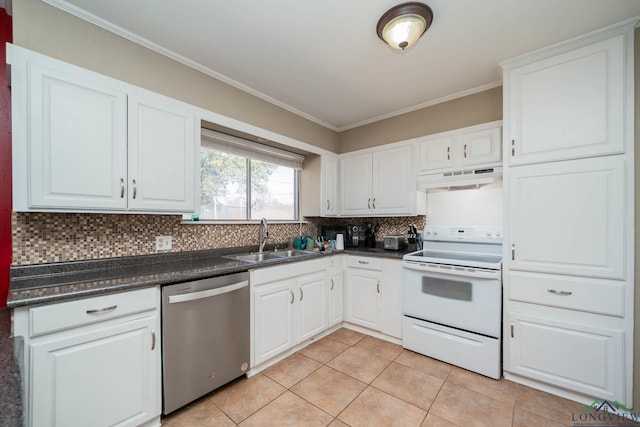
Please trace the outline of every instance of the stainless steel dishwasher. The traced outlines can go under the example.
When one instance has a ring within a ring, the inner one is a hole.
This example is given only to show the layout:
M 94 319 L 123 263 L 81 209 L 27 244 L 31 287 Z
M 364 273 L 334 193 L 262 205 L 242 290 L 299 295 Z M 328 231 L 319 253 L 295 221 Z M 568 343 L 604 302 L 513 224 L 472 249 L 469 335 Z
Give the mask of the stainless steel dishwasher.
M 242 375 L 249 369 L 250 351 L 250 311 L 249 272 L 228 275 L 162 287 L 163 414 L 168 414 L 209 392 Z

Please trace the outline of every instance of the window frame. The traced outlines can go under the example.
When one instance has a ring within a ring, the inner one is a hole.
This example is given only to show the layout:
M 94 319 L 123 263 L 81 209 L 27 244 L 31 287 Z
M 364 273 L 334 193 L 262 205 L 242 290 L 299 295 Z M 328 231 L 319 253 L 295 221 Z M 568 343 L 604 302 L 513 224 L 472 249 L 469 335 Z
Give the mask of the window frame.
M 192 223 L 196 222 L 222 224 L 254 224 L 259 222 L 260 218 L 251 218 L 252 184 L 252 161 L 259 161 L 292 169 L 294 174 L 293 181 L 293 219 L 265 218 L 272 223 L 299 223 L 301 219 L 300 208 L 300 172 L 304 160 L 303 156 L 261 144 L 202 128 L 202 141 L 199 153 L 199 159 L 202 160 L 202 154 L 204 149 L 235 155 L 243 158 L 245 162 L 246 178 L 246 201 L 244 219 L 222 219 L 200 218 L 202 194 L 202 169 L 199 170 L 199 195 L 198 212 L 193 216 L 185 215 L 182 220 Z M 256 156 L 252 155 L 252 149 L 260 153 Z M 230 150 L 225 150 L 225 146 L 232 146 Z M 223 144 L 217 143 L 219 140 Z M 233 145 L 237 143 L 237 148 Z

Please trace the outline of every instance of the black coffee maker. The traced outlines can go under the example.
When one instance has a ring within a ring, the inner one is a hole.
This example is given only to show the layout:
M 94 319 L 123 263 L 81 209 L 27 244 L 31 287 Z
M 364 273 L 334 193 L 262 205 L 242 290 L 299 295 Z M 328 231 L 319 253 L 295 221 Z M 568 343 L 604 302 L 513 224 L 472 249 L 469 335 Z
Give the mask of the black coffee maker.
M 363 222 L 361 226 L 364 233 L 364 241 L 365 247 L 372 247 L 372 248 L 376 246 L 376 238 L 375 234 L 379 229 L 379 224 L 373 224 L 369 222 Z

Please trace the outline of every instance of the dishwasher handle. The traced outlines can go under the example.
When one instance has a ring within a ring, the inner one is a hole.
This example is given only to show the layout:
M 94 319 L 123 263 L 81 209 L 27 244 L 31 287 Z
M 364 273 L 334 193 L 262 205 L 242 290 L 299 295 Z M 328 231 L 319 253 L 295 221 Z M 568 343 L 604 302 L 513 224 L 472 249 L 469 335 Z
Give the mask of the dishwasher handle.
M 223 294 L 231 292 L 248 286 L 250 281 L 246 280 L 244 281 L 218 288 L 194 292 L 185 294 L 175 295 L 169 296 L 168 300 L 169 304 L 191 301 L 205 298 Z

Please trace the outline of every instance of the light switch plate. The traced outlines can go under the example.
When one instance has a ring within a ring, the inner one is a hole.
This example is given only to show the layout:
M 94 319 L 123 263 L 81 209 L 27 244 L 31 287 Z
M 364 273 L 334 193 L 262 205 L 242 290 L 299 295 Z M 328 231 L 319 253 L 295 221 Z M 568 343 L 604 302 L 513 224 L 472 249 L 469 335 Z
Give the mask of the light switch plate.
M 156 236 L 156 249 L 157 251 L 168 250 L 172 249 L 172 236 Z

